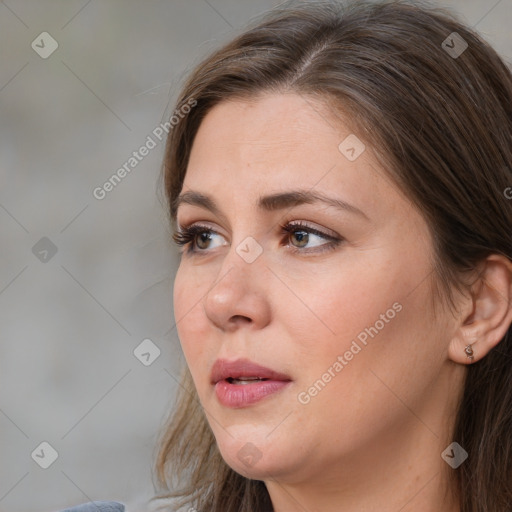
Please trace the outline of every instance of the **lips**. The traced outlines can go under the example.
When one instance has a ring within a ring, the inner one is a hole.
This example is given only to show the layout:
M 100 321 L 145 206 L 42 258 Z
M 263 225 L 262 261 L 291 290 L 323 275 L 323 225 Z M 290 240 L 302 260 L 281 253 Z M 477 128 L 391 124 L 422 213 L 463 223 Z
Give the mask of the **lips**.
M 291 385 L 291 380 L 289 376 L 252 362 L 247 359 L 240 359 L 233 361 L 228 361 L 224 359 L 218 359 L 213 366 L 211 376 L 211 383 L 214 387 L 217 398 L 220 404 L 226 407 L 234 409 L 248 407 L 268 397 L 274 396 Z
M 225 380 L 231 383 L 243 384 L 241 382 L 252 382 L 260 380 L 285 381 L 292 381 L 289 376 L 257 364 L 247 359 L 238 359 L 234 361 L 230 361 L 223 359 L 218 359 L 213 366 L 211 374 L 211 384 L 217 384 L 217 382 Z

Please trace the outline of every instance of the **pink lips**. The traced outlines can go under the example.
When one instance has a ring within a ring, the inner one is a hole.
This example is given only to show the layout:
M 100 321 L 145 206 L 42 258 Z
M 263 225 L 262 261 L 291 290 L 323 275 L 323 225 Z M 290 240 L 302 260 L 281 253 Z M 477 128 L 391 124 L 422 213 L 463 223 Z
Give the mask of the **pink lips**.
M 221 404 L 227 407 L 236 408 L 245 407 L 258 401 L 286 387 L 291 381 L 290 377 L 286 375 L 254 363 L 247 359 L 238 359 L 234 361 L 228 361 L 224 359 L 218 359 L 213 366 L 211 374 L 211 382 L 215 387 L 216 394 Z M 251 378 L 257 378 L 265 380 L 247 381 Z M 242 383 L 238 379 L 242 379 L 246 383 Z

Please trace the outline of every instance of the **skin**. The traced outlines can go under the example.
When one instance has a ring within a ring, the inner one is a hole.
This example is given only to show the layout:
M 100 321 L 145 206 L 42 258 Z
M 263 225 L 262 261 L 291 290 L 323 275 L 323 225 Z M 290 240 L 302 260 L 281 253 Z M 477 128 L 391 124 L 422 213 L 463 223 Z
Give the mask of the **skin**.
M 301 511 L 343 512 L 382 511 L 459 511 L 457 503 L 448 493 L 448 477 L 453 471 L 439 455 L 452 441 L 450 436 L 468 362 L 464 349 L 472 335 L 476 361 L 498 342 L 512 320 L 510 270 L 500 258 L 489 259 L 488 286 L 475 287 L 480 296 L 458 297 L 459 313 L 454 316 L 442 307 L 435 318 L 430 310 L 433 242 L 423 217 L 383 172 L 369 146 L 355 161 L 349 161 L 337 147 L 352 131 L 340 118 L 334 119 L 322 104 L 292 93 L 263 95 L 250 101 L 224 101 L 208 112 L 195 137 L 182 192 L 193 190 L 210 195 L 221 207 L 222 217 L 196 205 L 181 204 L 176 215 L 179 227 L 201 222 L 217 232 L 193 254 L 183 253 L 174 286 L 174 307 L 179 338 L 198 393 L 224 460 L 239 474 L 265 482 L 276 512 Z M 285 389 L 248 407 L 233 409 L 220 405 L 210 381 L 211 367 L 217 358 L 235 359 L 241 356 L 290 376 L 293 382 Z M 261 195 L 297 189 L 312 190 L 343 200 L 361 209 L 368 218 L 320 204 L 305 204 L 278 211 L 257 210 L 256 201 Z M 306 405 L 298 400 L 299 393 L 306 391 L 348 350 L 361 332 L 374 325 L 397 302 L 403 307 L 361 349 Z M 311 233 L 308 241 L 280 232 L 280 224 L 299 220 L 324 232 L 341 236 L 343 242 L 331 251 L 313 253 L 330 242 Z M 250 235 L 264 252 L 249 264 L 235 250 Z M 244 464 L 237 455 L 248 442 L 257 456 L 251 465 Z

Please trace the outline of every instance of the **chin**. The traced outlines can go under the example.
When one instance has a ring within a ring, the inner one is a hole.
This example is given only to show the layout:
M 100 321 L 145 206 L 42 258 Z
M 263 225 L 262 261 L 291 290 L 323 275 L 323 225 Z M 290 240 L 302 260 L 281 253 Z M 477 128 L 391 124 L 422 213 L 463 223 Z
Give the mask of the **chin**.
M 242 461 L 237 457 L 237 453 L 230 454 L 230 457 L 223 457 L 227 465 L 236 472 L 246 478 L 254 480 L 265 480 L 275 477 L 283 471 L 282 463 L 278 465 L 263 459 L 252 461 L 247 457 Z
M 265 440 L 264 434 L 261 438 L 261 442 L 258 441 L 261 437 L 247 435 L 235 440 L 230 437 L 218 446 L 222 457 L 228 466 L 241 475 L 249 479 L 262 480 L 275 477 L 287 473 L 292 470 L 289 458 L 290 454 L 290 450 L 285 448 L 283 454 L 278 446 L 274 446 L 272 442 Z M 251 437 L 254 441 L 250 441 Z

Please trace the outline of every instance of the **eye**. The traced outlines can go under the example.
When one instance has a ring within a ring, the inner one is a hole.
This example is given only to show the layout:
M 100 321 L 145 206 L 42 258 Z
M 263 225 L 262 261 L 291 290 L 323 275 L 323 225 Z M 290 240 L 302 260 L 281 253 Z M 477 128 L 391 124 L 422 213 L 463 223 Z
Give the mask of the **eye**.
M 326 233 L 301 222 L 295 221 L 280 226 L 281 234 L 285 235 L 284 241 L 292 241 L 291 245 L 281 242 L 293 252 L 300 253 L 319 253 L 328 250 L 334 249 L 341 243 L 343 239 Z M 182 248 L 180 252 L 188 254 L 194 254 L 205 253 L 214 247 L 209 246 L 210 242 L 215 239 L 215 236 L 222 236 L 210 227 L 198 224 L 194 224 L 190 226 L 182 227 L 172 235 L 174 242 Z M 313 243 L 316 239 L 320 242 L 308 247 L 308 245 Z M 226 245 L 222 243 L 219 245 Z M 189 247 L 185 249 L 188 244 Z
M 195 224 L 187 227 L 182 227 L 174 233 L 172 237 L 175 243 L 182 248 L 180 252 L 192 253 L 199 252 L 203 252 L 209 247 L 205 247 L 212 239 L 214 235 L 221 235 L 211 228 L 199 224 Z M 190 245 L 190 247 L 185 250 L 186 245 Z
M 297 241 L 298 245 L 292 245 L 290 249 L 294 252 L 307 253 L 318 253 L 334 249 L 342 242 L 342 238 L 328 234 L 322 231 L 312 227 L 300 221 L 296 221 L 281 226 L 281 231 L 286 234 L 288 239 Z M 320 241 L 324 240 L 324 243 L 316 244 L 311 247 L 305 247 L 315 238 Z

